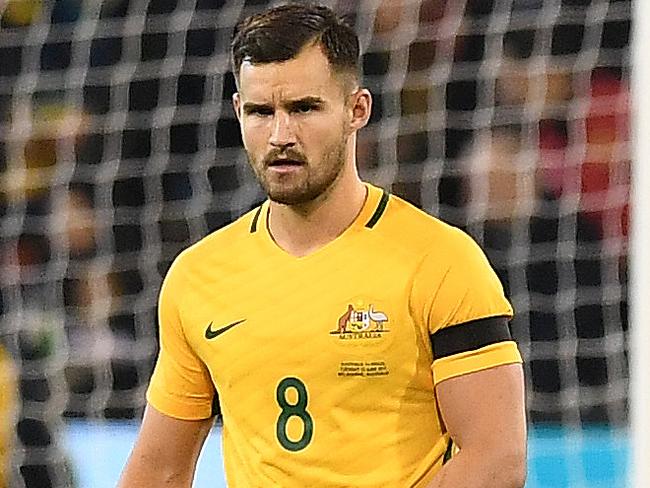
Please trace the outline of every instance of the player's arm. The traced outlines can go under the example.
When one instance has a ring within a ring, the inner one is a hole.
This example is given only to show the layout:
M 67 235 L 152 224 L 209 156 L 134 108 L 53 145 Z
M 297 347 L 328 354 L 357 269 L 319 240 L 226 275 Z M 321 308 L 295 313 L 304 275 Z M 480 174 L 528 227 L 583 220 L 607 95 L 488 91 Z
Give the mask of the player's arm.
M 437 384 L 436 391 L 442 416 L 453 441 L 460 449 L 436 475 L 429 488 L 497 488 L 524 487 L 526 475 L 526 428 L 523 372 L 520 364 L 507 364 L 447 379 Z
M 432 349 L 432 369 L 436 396 L 442 419 L 453 441 L 459 449 L 434 477 L 430 488 L 503 488 L 523 486 L 526 472 L 526 427 L 524 401 L 524 387 L 521 356 L 509 330 L 508 322 L 512 315 L 512 308 L 505 296 L 502 285 L 484 253 L 472 239 L 461 231 L 455 230 L 448 234 L 444 252 L 433 253 L 426 257 L 414 280 L 412 308 L 422 314 L 430 336 Z M 439 254 L 448 256 L 448 267 L 440 273 Z
M 117 488 L 163 487 L 168 488 L 191 488 L 197 459 L 217 410 L 216 392 L 207 367 L 187 339 L 182 321 L 184 300 L 189 296 L 185 291 L 192 288 L 187 284 L 187 273 L 181 255 L 174 262 L 166 276 L 161 289 L 159 301 L 160 351 L 147 392 L 147 406 L 138 437 Z
M 213 423 L 213 419 L 197 420 L 181 420 L 173 418 L 159 412 L 150 405 L 147 405 L 139 435 L 119 481 L 118 488 L 147 488 L 151 487 L 180 488 L 191 488 L 197 460 L 202 446 Z

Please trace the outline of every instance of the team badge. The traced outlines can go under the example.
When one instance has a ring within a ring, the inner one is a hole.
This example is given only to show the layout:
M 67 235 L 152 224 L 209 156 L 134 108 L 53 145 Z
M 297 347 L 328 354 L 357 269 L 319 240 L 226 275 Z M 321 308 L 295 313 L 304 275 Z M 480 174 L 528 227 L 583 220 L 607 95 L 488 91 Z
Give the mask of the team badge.
M 390 332 L 387 328 L 388 318 L 384 312 L 375 309 L 371 303 L 367 308 L 361 307 L 356 309 L 353 305 L 349 304 L 346 311 L 339 318 L 336 330 L 331 331 L 330 334 L 334 335 L 338 335 L 340 339 L 364 339 L 381 338 L 383 334 Z

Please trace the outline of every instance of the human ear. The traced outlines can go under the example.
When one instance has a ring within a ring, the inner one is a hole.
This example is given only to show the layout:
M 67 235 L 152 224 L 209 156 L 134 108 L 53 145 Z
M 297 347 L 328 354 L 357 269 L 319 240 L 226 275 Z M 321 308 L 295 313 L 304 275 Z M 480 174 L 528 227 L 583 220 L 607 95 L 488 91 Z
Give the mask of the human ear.
M 366 126 L 371 116 L 372 104 L 372 96 L 368 89 L 358 88 L 351 96 L 350 105 L 351 115 L 350 124 L 350 128 L 352 131 L 356 131 Z
M 233 94 L 232 99 L 233 107 L 237 118 L 241 123 L 241 116 L 240 112 L 241 104 L 241 99 L 240 94 L 237 92 Z

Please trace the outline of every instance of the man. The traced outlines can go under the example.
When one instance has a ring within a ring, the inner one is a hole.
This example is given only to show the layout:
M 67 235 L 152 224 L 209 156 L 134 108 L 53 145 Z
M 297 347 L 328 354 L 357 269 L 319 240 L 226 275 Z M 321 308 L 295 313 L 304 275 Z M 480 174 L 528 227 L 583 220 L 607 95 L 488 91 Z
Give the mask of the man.
M 355 163 L 356 132 L 369 122 L 371 94 L 358 86 L 359 44 L 354 32 L 325 7 L 292 5 L 279 7 L 250 18 L 239 25 L 231 47 L 238 87 L 234 102 L 249 160 L 269 199 L 263 205 L 183 252 L 172 266 L 162 287 L 160 303 L 161 351 L 151 383 L 142 429 L 120 483 L 121 488 L 159 486 L 190 487 L 199 450 L 217 412 L 221 414 L 226 477 L 232 487 L 522 487 L 525 476 L 525 421 L 521 359 L 507 327 L 511 309 L 492 270 L 476 244 L 464 234 L 359 179 Z

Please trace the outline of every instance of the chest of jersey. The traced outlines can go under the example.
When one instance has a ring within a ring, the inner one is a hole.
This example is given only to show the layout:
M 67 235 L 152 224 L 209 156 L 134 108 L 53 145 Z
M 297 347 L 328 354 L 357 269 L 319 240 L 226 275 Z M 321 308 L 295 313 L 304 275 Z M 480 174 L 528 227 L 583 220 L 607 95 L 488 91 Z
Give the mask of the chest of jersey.
M 281 263 L 268 260 L 262 269 L 242 266 L 237 273 L 228 272 L 228 283 L 216 279 L 193 291 L 197 299 L 194 306 L 184 311 L 183 322 L 188 339 L 206 365 L 221 395 L 231 388 L 247 388 L 288 375 L 318 376 L 320 382 L 340 382 L 352 377 L 391 380 L 405 374 L 411 375 L 424 340 L 409 314 L 409 270 L 396 271 L 383 263 L 374 263 L 371 256 L 359 256 L 353 261 L 346 262 L 334 259 L 314 259 Z
M 234 398 L 264 405 L 275 400 L 278 386 L 285 378 L 297 378 L 309 390 L 319 394 L 322 408 L 347 406 L 351 411 L 381 397 L 383 402 L 406 388 L 431 392 L 430 353 L 425 335 L 414 322 L 409 311 L 409 291 L 413 268 L 407 260 L 377 246 L 371 247 L 360 241 L 358 248 L 347 246 L 339 252 L 329 249 L 305 259 L 292 259 L 282 254 L 256 259 L 250 256 L 250 262 L 224 263 L 226 279 L 198 280 L 199 286 L 192 290 L 195 299 L 191 307 L 185 307 L 182 318 L 184 330 L 191 344 L 208 368 L 219 395 L 225 414 Z M 365 392 L 362 399 L 350 394 L 358 390 Z

